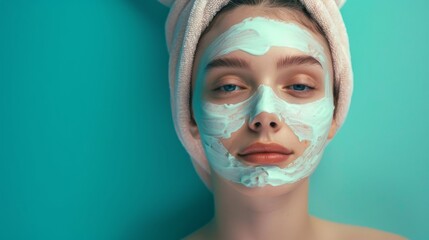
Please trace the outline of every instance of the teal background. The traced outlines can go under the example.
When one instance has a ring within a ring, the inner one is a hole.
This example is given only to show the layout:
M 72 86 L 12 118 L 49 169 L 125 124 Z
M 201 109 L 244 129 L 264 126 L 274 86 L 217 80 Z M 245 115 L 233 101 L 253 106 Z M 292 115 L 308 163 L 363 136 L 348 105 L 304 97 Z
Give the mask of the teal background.
M 177 239 L 190 233 L 210 219 L 213 213 L 211 196 L 194 171 L 186 153 L 175 135 L 170 112 L 167 76 L 168 58 L 165 44 L 163 27 L 168 10 L 153 0 L 59 1 L 37 0 L 0 0 L 0 239 Z M 323 161 L 311 179 L 310 210 L 314 215 L 330 220 L 376 228 L 397 233 L 413 239 L 426 239 L 429 213 L 429 159 L 428 155 L 429 117 L 428 95 L 429 83 L 429 35 L 428 1 L 349 0 L 342 11 L 349 32 L 355 77 L 355 89 L 351 110 L 346 123 L 327 149 Z

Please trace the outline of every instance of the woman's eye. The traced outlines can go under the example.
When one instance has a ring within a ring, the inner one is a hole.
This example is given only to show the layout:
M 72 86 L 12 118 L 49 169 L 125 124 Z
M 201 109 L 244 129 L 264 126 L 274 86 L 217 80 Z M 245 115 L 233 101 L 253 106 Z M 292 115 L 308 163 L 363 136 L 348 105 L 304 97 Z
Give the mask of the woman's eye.
M 310 86 L 306 84 L 293 84 L 286 87 L 286 92 L 290 95 L 297 98 L 309 98 L 313 96 L 316 92 L 316 88 L 312 86 Z
M 217 90 L 219 90 L 225 92 L 232 92 L 237 90 L 241 90 L 241 87 L 238 86 L 233 84 L 228 84 L 224 85 L 218 88 Z
M 288 87 L 288 88 L 294 91 L 301 92 L 309 91 L 315 89 L 311 87 L 304 84 L 295 84 Z

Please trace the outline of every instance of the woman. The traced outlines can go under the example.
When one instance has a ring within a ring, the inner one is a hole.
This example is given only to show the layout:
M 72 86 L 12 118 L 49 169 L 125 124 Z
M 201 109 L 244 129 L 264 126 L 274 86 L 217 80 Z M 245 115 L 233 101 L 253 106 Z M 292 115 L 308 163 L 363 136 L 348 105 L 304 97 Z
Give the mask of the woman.
M 170 54 L 170 78 L 173 115 L 179 137 L 192 158 L 195 168 L 205 183 L 213 191 L 215 202 L 215 215 L 213 220 L 185 239 L 404 239 L 396 235 L 367 228 L 333 223 L 310 216 L 308 212 L 308 178 L 317 166 L 327 144 L 342 124 L 348 111 L 352 88 L 352 74 L 347 36 L 339 10 L 342 3 L 334 0 L 316 1 L 303 0 L 217 1 L 176 1 L 172 6 L 167 25 L 167 37 Z

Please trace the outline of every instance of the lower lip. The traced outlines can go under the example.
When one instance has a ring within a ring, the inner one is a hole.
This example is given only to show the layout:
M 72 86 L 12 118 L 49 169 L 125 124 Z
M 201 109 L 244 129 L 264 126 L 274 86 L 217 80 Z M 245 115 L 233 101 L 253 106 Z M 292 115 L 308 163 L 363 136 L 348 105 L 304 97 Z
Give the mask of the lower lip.
M 253 153 L 255 154 L 250 154 L 241 156 L 241 158 L 247 162 L 258 164 L 276 164 L 281 163 L 285 161 L 289 158 L 290 155 L 278 153 Z

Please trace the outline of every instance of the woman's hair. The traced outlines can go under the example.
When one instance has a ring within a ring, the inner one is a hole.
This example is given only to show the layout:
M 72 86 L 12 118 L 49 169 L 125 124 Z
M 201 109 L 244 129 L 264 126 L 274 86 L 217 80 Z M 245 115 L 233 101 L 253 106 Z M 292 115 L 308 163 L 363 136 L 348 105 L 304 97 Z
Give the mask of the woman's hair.
M 205 30 L 202 33 L 200 39 L 209 31 L 215 23 L 219 16 L 240 6 L 246 5 L 249 6 L 259 6 L 267 8 L 276 8 L 280 10 L 276 12 L 269 12 L 273 14 L 278 14 L 283 9 L 290 10 L 292 11 L 288 11 L 289 16 L 293 18 L 297 22 L 308 28 L 310 30 L 326 39 L 324 32 L 320 26 L 313 18 L 307 10 L 300 0 L 231 0 L 228 4 L 223 7 L 216 15 Z M 335 79 L 333 79 L 333 92 L 334 102 L 335 106 L 337 106 L 339 91 L 339 87 L 336 83 Z M 336 110 L 335 108 L 334 113 L 335 117 Z

